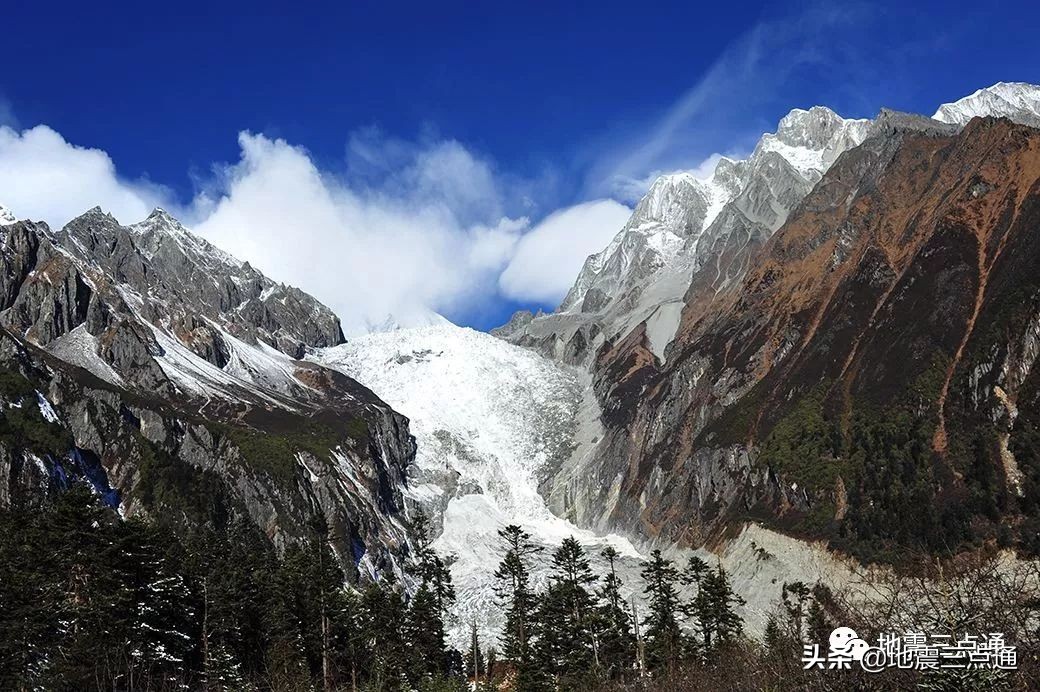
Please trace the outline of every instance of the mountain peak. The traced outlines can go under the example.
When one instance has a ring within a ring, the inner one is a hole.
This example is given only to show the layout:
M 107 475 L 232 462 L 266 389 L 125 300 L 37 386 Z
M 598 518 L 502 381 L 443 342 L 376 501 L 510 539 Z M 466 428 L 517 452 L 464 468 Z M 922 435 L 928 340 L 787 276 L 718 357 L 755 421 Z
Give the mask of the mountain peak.
M 756 147 L 753 158 L 761 157 L 767 152 L 776 152 L 803 174 L 817 179 L 842 152 L 859 144 L 865 138 L 871 122 L 867 119 L 845 119 L 830 109 L 822 106 L 814 106 L 807 110 L 797 108 L 792 110 L 779 122 L 776 132 L 764 134 Z
M 167 220 L 176 222 L 176 219 L 171 215 L 162 207 L 155 207 L 146 219 L 156 219 Z
M 999 82 L 991 86 L 980 89 L 954 102 L 941 105 L 932 117 L 939 121 L 963 126 L 974 117 L 1006 117 L 1015 122 L 1035 127 L 1040 127 L 1040 86 L 1022 82 Z

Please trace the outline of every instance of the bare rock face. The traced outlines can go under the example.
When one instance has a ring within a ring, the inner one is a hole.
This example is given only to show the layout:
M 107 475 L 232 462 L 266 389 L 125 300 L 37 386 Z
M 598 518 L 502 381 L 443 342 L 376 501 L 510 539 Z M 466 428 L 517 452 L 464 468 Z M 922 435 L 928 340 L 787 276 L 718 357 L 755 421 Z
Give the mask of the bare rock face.
M 125 227 L 99 209 L 92 209 L 55 233 L 42 224 L 15 222 L 1 226 L 3 267 L 0 282 L 0 379 L 11 385 L 2 393 L 7 417 L 18 422 L 0 442 L 0 503 L 21 502 L 79 480 L 90 483 L 126 515 L 171 512 L 196 520 L 220 523 L 244 516 L 259 525 L 279 547 L 308 536 L 315 517 L 325 518 L 335 547 L 350 575 L 396 568 L 398 558 L 407 550 L 407 535 L 400 520 L 407 469 L 416 452 L 407 421 L 367 389 L 343 374 L 302 359 L 309 350 L 343 343 L 339 321 L 330 310 L 300 290 L 276 283 L 197 237 L 160 209 L 138 224 Z
M 272 281 L 246 263 L 240 262 L 190 232 L 163 210 L 157 209 L 143 222 L 127 227 L 120 226 L 112 217 L 95 208 L 71 222 L 57 235 L 63 248 L 138 296 L 150 322 L 213 320 L 231 334 L 249 343 L 263 342 L 293 357 L 300 357 L 306 348 L 332 346 L 343 342 L 343 337 L 338 318 L 326 307 L 302 291 Z

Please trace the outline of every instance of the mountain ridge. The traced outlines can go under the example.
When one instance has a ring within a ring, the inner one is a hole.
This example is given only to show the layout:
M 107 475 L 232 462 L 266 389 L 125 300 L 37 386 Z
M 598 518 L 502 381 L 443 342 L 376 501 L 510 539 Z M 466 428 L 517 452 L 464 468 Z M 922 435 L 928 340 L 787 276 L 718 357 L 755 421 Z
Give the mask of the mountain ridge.
M 351 579 L 389 569 L 399 571 L 408 547 L 401 494 L 415 449 L 406 421 L 364 386 L 338 372 L 298 358 L 309 349 L 343 342 L 338 317 L 307 294 L 274 282 L 192 234 L 161 209 L 129 228 L 95 207 L 55 232 L 45 225 L 22 221 L 3 226 L 0 314 L 2 366 L 10 379 L 32 383 L 56 413 L 55 432 L 68 447 L 41 449 L 31 439 L 7 438 L 4 484 L 0 484 L 0 503 L 8 505 L 52 492 L 59 477 L 90 477 L 98 490 L 118 489 L 114 506 L 127 515 L 199 515 L 217 522 L 243 517 L 259 525 L 278 547 L 307 538 L 315 515 L 327 520 L 336 551 Z M 22 406 L 18 396 L 5 398 L 5 406 Z

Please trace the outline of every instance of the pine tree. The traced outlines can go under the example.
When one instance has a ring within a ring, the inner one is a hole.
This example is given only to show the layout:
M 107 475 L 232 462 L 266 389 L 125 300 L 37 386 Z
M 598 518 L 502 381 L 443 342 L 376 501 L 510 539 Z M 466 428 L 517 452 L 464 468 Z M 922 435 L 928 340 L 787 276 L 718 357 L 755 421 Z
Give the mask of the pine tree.
M 415 565 L 412 573 L 434 594 L 441 617 L 446 620 L 456 597 L 448 564 L 433 550 L 432 545 L 434 537 L 427 516 L 418 510 L 411 523 L 412 534 L 415 540 Z
M 537 661 L 544 671 L 555 679 L 555 689 L 577 689 L 587 687 L 598 663 L 594 624 L 594 598 L 590 589 L 597 580 L 591 569 L 589 561 L 578 541 L 569 536 L 553 554 L 551 582 L 536 611 L 538 638 L 536 646 Z
M 680 662 L 683 640 L 677 617 L 679 610 L 679 599 L 676 588 L 679 575 L 671 560 L 663 558 L 660 550 L 653 550 L 650 559 L 641 563 L 642 568 L 641 575 L 645 584 L 644 593 L 648 602 L 649 612 L 644 621 L 645 654 L 648 667 L 652 669 L 673 668 Z
M 54 550 L 62 594 L 51 617 L 56 621 L 59 648 L 48 652 L 50 681 L 42 683 L 44 688 L 71 686 L 75 688 L 95 687 L 100 680 L 110 687 L 112 683 L 127 685 L 126 673 L 131 670 L 129 648 L 135 608 L 127 574 L 128 564 L 122 559 L 114 526 L 119 518 L 99 504 L 91 492 L 82 485 L 77 485 L 58 495 L 49 511 L 43 540 Z
M 229 649 L 219 642 L 215 642 L 210 645 L 204 671 L 205 689 L 209 692 L 238 692 L 255 689 L 244 676 L 240 666 Z
M 485 676 L 485 665 L 484 656 L 481 650 L 476 623 L 471 622 L 470 644 L 464 660 L 465 666 L 465 676 L 478 685 Z
M 510 525 L 501 530 L 499 534 L 506 546 L 506 554 L 494 575 L 497 580 L 496 593 L 506 608 L 506 626 L 502 636 L 503 652 L 516 668 L 518 673 L 518 685 L 526 689 L 533 688 L 535 672 L 531 658 L 531 645 L 533 617 L 536 605 L 536 598 L 531 588 L 528 561 L 531 556 L 541 552 L 542 548 L 531 543 L 531 535 L 515 525 Z
M 444 630 L 435 595 L 426 584 L 422 584 L 409 603 L 407 616 L 403 629 L 403 634 L 412 652 L 408 662 L 408 679 L 413 688 L 417 688 L 424 682 L 446 675 L 448 659 L 444 638 Z
M 290 547 L 272 576 L 271 594 L 265 615 L 265 628 L 269 634 L 266 655 L 266 668 L 273 687 L 290 689 L 309 685 L 311 680 L 311 669 L 305 635 L 311 636 L 308 609 L 302 599 L 301 583 L 304 574 L 303 563 L 305 559 L 302 551 L 297 547 Z
M 809 642 L 824 642 L 828 641 L 830 633 L 834 628 L 833 624 L 829 622 L 825 611 L 821 603 L 821 594 L 819 586 L 814 589 L 813 598 L 808 611 L 806 622 L 806 637 Z
M 308 546 L 310 572 L 307 576 L 311 590 L 310 599 L 315 605 L 315 615 L 311 627 L 317 626 L 320 637 L 318 648 L 320 652 L 322 685 L 326 692 L 331 692 L 336 684 L 336 674 L 333 661 L 333 622 L 337 615 L 337 606 L 344 582 L 344 576 L 328 542 L 328 526 L 323 516 L 312 524 L 312 536 Z
M 343 685 L 351 690 L 359 690 L 373 664 L 374 659 L 373 642 L 367 630 L 367 619 L 363 600 L 365 595 L 358 595 L 343 589 L 338 595 L 338 614 L 333 623 L 333 647 L 335 652 L 338 669 L 342 671 Z
M 711 660 L 721 646 L 731 643 L 742 634 L 742 621 L 733 607 L 746 604 L 744 600 L 733 591 L 725 572 L 720 563 L 716 569 L 700 573 L 699 588 L 697 595 L 692 604 L 692 612 L 696 619 L 700 637 L 700 654 L 704 660 Z
M 632 627 L 631 617 L 621 594 L 622 583 L 616 572 L 616 562 L 620 556 L 613 547 L 609 546 L 601 552 L 601 556 L 607 560 L 609 570 L 604 580 L 604 584 L 598 595 L 601 601 L 597 614 L 598 648 L 599 660 L 606 676 L 611 679 L 616 679 L 634 668 L 636 657 L 636 642 Z
M 0 511 L 0 689 L 17 689 L 19 685 L 29 688 L 43 688 L 42 681 L 47 676 L 49 663 L 47 654 L 55 647 L 59 632 L 56 616 L 64 599 L 64 589 L 59 587 L 56 576 L 61 574 L 57 557 L 43 529 L 37 512 L 18 507 L 9 513 Z
M 433 536 L 426 515 L 419 510 L 412 520 L 411 526 L 414 543 L 414 561 L 410 571 L 419 582 L 419 587 L 410 604 L 407 627 L 411 633 L 410 638 L 415 654 L 409 677 L 413 685 L 418 685 L 417 680 L 448 676 L 452 666 L 452 658 L 458 653 L 449 651 L 445 641 L 445 624 L 455 600 L 455 592 L 449 568 L 432 547 Z
M 767 620 L 766 626 L 764 630 L 763 644 L 767 652 L 770 656 L 777 657 L 785 650 L 785 640 L 782 629 L 775 614 L 770 614 Z
M 391 573 L 387 573 L 382 582 L 370 584 L 365 590 L 361 600 L 362 628 L 366 634 L 371 657 L 367 672 L 367 686 L 372 689 L 393 691 L 406 688 L 408 682 L 404 674 L 409 667 L 410 649 L 405 639 L 403 627 L 407 617 L 407 607 L 401 595 L 399 585 Z
M 811 597 L 811 590 L 802 582 L 797 581 L 789 583 L 785 583 L 781 590 L 781 601 L 787 614 L 793 636 L 800 641 L 804 635 L 804 625 L 806 613 L 806 607 Z

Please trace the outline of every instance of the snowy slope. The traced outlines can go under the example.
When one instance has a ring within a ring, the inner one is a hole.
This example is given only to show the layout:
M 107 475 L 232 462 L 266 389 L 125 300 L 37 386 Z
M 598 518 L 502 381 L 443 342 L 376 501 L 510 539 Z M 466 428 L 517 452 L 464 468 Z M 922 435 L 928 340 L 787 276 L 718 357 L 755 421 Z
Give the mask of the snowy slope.
M 1026 83 L 1012 82 L 1000 82 L 992 86 L 978 90 L 970 95 L 953 102 L 940 106 L 932 119 L 963 126 L 974 117 L 997 116 L 1007 117 L 1016 122 L 1040 128 L 1040 86 Z
M 387 332 L 404 329 L 432 326 L 452 325 L 448 319 L 428 308 L 418 308 L 407 313 L 389 314 L 381 321 L 370 321 L 366 322 L 363 329 L 345 332 L 348 337 L 360 336 L 371 333 Z
M 459 595 L 458 618 L 452 629 L 453 639 L 462 642 L 474 621 L 487 637 L 496 637 L 500 627 L 498 608 L 489 607 L 494 600 L 492 573 L 501 556 L 497 530 L 510 523 L 520 524 L 548 548 L 574 534 L 595 554 L 609 542 L 625 555 L 629 571 L 635 571 L 639 553 L 627 542 L 615 536 L 597 537 L 550 513 L 538 486 L 561 457 L 570 453 L 583 381 L 577 371 L 481 332 L 449 324 L 370 334 L 313 354 L 314 361 L 356 378 L 410 420 L 410 427 L 417 440 L 416 469 L 407 493 L 444 527 L 435 547 L 444 554 L 458 556 L 451 568 Z

